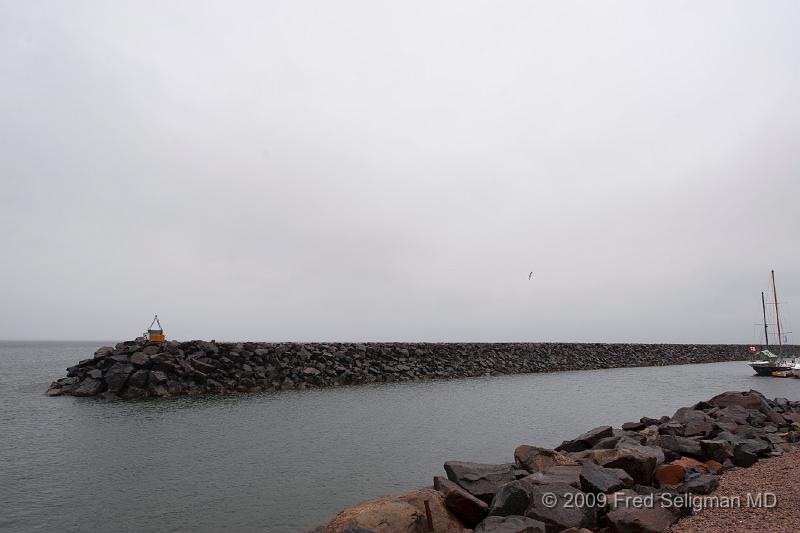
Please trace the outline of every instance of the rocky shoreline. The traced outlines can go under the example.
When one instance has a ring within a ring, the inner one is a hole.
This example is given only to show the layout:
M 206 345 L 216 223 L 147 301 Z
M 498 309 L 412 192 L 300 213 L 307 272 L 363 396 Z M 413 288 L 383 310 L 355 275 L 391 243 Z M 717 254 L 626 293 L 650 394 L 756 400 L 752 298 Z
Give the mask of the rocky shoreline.
M 552 343 L 225 343 L 201 341 L 149 343 L 142 338 L 100 348 L 90 357 L 67 369 L 67 376 L 52 383 L 48 395 L 98 396 L 127 399 L 183 395 L 294 389 L 429 379 L 442 379 L 494 375 L 642 366 L 656 366 L 741 360 L 749 357 L 744 345 Z M 800 354 L 797 345 L 785 350 Z
M 599 426 L 551 450 L 523 443 L 515 449 L 512 463 L 488 464 L 454 461 L 444 462 L 444 476 L 433 476 L 433 486 L 394 496 L 377 499 L 345 509 L 325 525 L 315 529 L 313 533 L 369 533 L 478 532 L 482 533 L 661 532 L 688 516 L 718 488 L 722 473 L 751 467 L 762 459 L 780 457 L 785 450 L 793 454 L 800 437 L 800 402 L 779 398 L 770 401 L 757 391 L 727 392 L 660 418 L 645 417 L 617 428 Z M 796 513 L 795 509 L 783 509 L 788 513 Z M 759 523 L 748 526 L 759 530 Z

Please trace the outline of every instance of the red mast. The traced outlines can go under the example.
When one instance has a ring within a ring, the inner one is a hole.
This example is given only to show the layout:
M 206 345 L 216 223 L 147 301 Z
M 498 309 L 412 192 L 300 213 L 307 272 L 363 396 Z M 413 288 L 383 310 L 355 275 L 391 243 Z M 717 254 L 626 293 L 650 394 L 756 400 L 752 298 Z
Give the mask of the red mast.
M 777 332 L 779 349 L 779 353 L 781 352 L 782 348 L 781 327 L 778 308 L 778 304 L 777 293 L 775 283 L 775 278 L 774 269 L 771 272 L 773 291 L 774 304 L 775 308 L 776 318 Z

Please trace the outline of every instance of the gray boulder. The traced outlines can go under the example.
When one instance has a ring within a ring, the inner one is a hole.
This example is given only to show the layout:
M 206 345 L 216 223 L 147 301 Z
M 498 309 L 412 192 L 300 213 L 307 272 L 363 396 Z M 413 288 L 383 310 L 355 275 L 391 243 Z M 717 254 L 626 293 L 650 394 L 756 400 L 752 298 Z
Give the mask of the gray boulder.
M 569 485 L 560 483 L 554 483 L 547 485 L 536 486 L 531 489 L 531 500 L 525 516 L 544 522 L 548 533 L 553 533 L 570 528 L 593 528 L 596 523 L 596 509 L 585 505 L 574 505 L 574 502 L 586 498 L 585 493 Z M 548 500 L 555 495 L 555 503 Z
M 129 375 L 133 372 L 134 368 L 132 365 L 125 363 L 116 363 L 109 368 L 105 375 L 105 379 L 108 391 L 114 393 L 119 393 L 123 388 L 127 380 Z
M 625 484 L 616 473 L 616 469 L 610 469 L 602 467 L 590 461 L 587 461 L 582 465 L 579 477 L 582 491 L 592 493 L 611 493 L 625 488 Z
M 729 442 L 724 440 L 701 440 L 700 444 L 703 449 L 705 456 L 718 462 L 723 463 L 728 459 L 732 458 L 734 453 L 733 445 Z
M 580 452 L 592 448 L 596 443 L 605 438 L 614 436 L 611 426 L 600 426 L 585 433 L 572 440 L 565 441 L 555 449 L 556 451 L 573 452 Z
M 448 479 L 456 483 L 469 493 L 489 504 L 501 486 L 516 479 L 515 474 L 516 468 L 514 464 L 488 464 L 468 462 L 450 461 L 443 463 Z
M 691 408 L 685 407 L 677 410 L 670 421 L 680 423 L 682 427 L 682 436 L 687 437 L 697 435 L 707 435 L 713 430 L 714 424 L 713 420 L 703 412 Z
M 103 382 L 97 379 L 90 377 L 86 377 L 81 383 L 72 393 L 75 396 L 93 396 L 102 392 L 103 386 Z
M 658 462 L 657 455 L 646 450 L 642 447 L 640 449 L 632 448 L 620 448 L 609 450 L 590 450 L 583 453 L 583 458 L 591 460 L 598 464 L 607 468 L 619 468 L 625 471 L 633 478 L 636 483 L 643 484 L 648 484 L 652 481 L 653 473 Z
M 666 506 L 657 505 L 647 508 L 627 507 L 619 507 L 613 510 L 606 515 L 606 520 L 610 523 L 612 531 L 623 533 L 660 533 L 669 527 L 680 518 L 680 513 L 675 509 Z
M 696 440 L 684 437 L 673 435 L 662 435 L 660 440 L 662 448 L 678 453 L 682 455 L 689 456 L 701 459 L 705 457 L 701 444 Z
M 144 389 L 148 381 L 149 377 L 149 370 L 140 369 L 131 374 L 128 380 L 128 388 L 133 388 Z
M 712 492 L 719 486 L 719 478 L 716 476 L 708 474 L 693 474 L 687 475 L 687 479 L 680 485 L 678 487 L 679 492 L 687 492 L 704 495 L 710 494 Z

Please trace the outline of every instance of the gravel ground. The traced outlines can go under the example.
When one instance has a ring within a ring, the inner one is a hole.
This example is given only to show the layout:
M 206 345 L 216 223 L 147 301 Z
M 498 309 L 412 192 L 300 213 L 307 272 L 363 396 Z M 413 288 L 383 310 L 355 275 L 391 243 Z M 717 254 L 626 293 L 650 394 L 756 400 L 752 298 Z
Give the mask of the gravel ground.
M 793 447 L 784 452 L 783 456 L 761 461 L 749 468 L 731 471 L 722 476 L 720 486 L 713 496 L 740 497 L 741 508 L 707 508 L 690 517 L 681 520 L 667 531 L 674 533 L 697 532 L 789 532 L 794 533 L 800 531 L 800 448 Z M 748 506 L 747 499 L 748 492 L 754 496 L 758 493 L 772 492 L 777 496 L 777 504 L 772 508 L 757 508 L 753 505 Z

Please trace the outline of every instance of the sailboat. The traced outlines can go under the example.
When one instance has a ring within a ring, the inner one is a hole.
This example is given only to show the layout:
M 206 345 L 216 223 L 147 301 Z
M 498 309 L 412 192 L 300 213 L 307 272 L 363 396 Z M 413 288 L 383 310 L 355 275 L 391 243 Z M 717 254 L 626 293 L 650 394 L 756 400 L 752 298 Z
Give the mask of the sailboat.
M 768 326 L 765 296 L 763 290 L 761 296 L 765 349 L 759 352 L 759 359 L 750 362 L 749 364 L 759 376 L 787 377 L 800 374 L 800 364 L 795 357 L 783 357 L 783 337 L 782 326 L 780 318 L 774 270 L 771 270 L 771 285 L 775 310 L 775 320 L 778 355 L 770 351 Z M 756 352 L 755 348 L 751 346 L 751 351 Z

